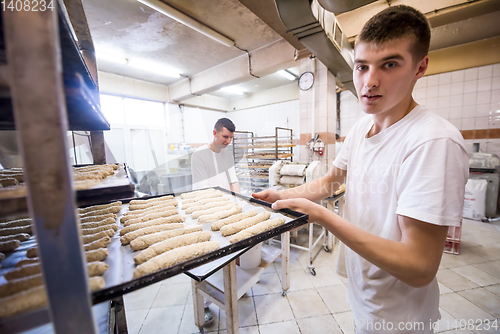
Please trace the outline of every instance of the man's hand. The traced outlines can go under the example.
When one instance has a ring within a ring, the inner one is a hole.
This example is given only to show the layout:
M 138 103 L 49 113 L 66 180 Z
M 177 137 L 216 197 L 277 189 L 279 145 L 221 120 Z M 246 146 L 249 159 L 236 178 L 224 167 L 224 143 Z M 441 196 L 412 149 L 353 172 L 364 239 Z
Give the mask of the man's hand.
M 276 190 L 274 190 L 268 189 L 258 193 L 252 193 L 252 197 L 253 197 L 260 200 L 265 201 L 269 203 L 273 203 L 281 199 L 280 192 Z
M 271 207 L 275 210 L 286 208 L 303 213 L 309 215 L 309 222 L 313 222 L 320 223 L 322 218 L 326 217 L 323 212 L 325 210 L 329 211 L 322 206 L 311 201 L 306 199 L 300 198 L 293 198 L 295 199 L 280 200 L 276 201 Z

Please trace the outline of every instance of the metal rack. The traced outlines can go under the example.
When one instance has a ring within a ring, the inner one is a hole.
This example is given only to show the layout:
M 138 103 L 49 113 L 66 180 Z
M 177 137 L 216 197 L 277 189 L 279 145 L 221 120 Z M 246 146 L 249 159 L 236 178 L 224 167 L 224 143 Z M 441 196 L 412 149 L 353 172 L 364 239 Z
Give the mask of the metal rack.
M 242 188 L 246 188 L 252 191 L 259 191 L 269 187 L 269 169 L 274 162 L 278 160 L 282 160 L 293 161 L 293 149 L 296 145 L 293 142 L 293 130 L 287 128 L 275 127 L 275 136 L 254 136 L 254 132 L 244 131 L 236 131 L 233 140 L 233 152 L 238 180 Z

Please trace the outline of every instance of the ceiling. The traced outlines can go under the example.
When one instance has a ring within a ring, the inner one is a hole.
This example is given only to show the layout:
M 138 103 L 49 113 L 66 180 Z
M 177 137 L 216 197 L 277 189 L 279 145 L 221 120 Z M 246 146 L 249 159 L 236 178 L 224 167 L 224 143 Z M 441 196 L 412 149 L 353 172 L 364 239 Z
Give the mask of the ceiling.
M 149 72 L 124 64 L 98 58 L 98 70 L 133 78 L 166 85 L 178 85 L 189 80 L 183 77 L 195 78 L 203 75 L 204 81 L 215 80 L 217 85 L 198 88 L 201 92 L 229 98 L 233 95 L 218 91 L 219 87 L 237 84 L 246 92 L 255 92 L 291 83 L 273 72 L 277 69 L 289 69 L 298 75 L 298 68 L 291 66 L 289 61 L 283 61 L 281 68 L 279 62 L 262 73 L 261 78 L 254 78 L 249 68 L 246 75 L 235 78 L 230 75 L 236 60 L 245 66 L 249 63 L 246 50 L 252 54 L 283 41 L 292 49 L 296 49 L 300 53 L 307 50 L 283 25 L 277 12 L 274 0 L 160 0 L 167 4 L 234 41 L 236 46 L 228 47 L 156 11 L 136 0 L 82 0 L 91 34 L 97 54 L 101 53 L 130 60 L 146 60 L 153 64 L 154 70 Z M 465 0 L 426 0 L 386 1 L 379 0 L 350 11 L 336 15 L 340 25 L 351 42 L 368 18 L 391 4 L 409 4 L 422 11 L 430 20 L 433 28 L 431 49 L 438 49 L 500 35 L 500 0 L 469 1 Z M 168 77 L 161 74 L 160 65 L 181 74 L 179 78 Z M 253 63 L 256 69 L 264 60 L 252 56 Z M 288 57 L 293 60 L 293 54 Z

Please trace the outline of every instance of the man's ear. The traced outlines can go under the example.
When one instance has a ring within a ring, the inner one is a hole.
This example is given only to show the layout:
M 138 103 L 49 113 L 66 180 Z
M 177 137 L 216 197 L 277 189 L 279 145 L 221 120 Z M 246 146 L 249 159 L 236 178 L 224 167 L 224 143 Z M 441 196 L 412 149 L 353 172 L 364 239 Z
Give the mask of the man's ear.
M 214 128 L 213 133 L 213 135 L 216 136 L 217 132 Z
M 417 80 L 423 77 L 428 67 L 429 58 L 430 57 L 426 56 L 417 64 L 417 69 L 416 78 Z

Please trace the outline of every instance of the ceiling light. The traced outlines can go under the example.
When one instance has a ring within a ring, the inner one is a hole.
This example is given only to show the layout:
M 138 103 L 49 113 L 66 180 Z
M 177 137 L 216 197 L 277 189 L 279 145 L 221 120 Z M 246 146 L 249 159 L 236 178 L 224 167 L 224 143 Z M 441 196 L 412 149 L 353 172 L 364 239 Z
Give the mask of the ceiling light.
M 244 95 L 244 92 L 240 89 L 236 87 L 232 86 L 228 86 L 221 89 L 221 91 L 228 93 L 234 94 L 237 95 Z
M 276 72 L 285 78 L 291 81 L 294 81 L 296 79 L 295 75 L 294 75 L 289 72 L 285 70 L 280 70 Z
M 177 73 L 170 69 L 157 63 L 150 62 L 142 60 L 129 60 L 129 65 L 136 68 L 150 72 L 175 78 L 179 78 L 180 77 L 179 73 Z
M 96 51 L 96 55 L 97 59 L 103 60 L 115 63 L 122 64 L 127 64 L 127 60 L 125 58 L 121 57 L 115 55 L 100 51 Z

